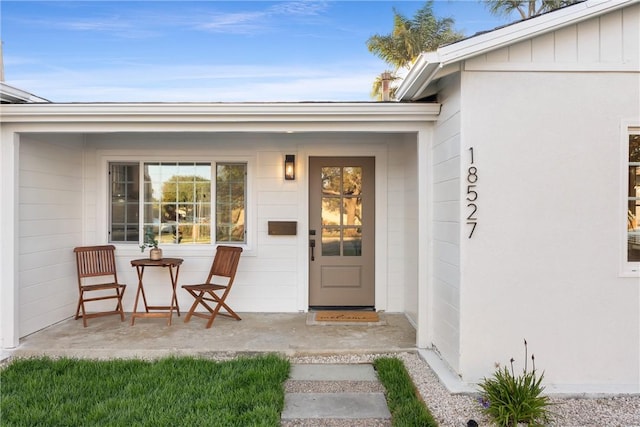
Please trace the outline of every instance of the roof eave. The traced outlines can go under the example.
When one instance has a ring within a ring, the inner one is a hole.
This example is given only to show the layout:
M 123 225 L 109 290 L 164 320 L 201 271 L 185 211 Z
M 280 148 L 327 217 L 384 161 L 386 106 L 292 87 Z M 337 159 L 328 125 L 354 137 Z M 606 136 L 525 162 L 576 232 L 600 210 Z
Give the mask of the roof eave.
M 18 103 L 39 103 L 43 102 L 48 103 L 49 101 L 43 98 L 41 98 L 23 90 L 14 87 L 7 84 L 3 82 L 0 82 L 0 102 L 13 104 Z

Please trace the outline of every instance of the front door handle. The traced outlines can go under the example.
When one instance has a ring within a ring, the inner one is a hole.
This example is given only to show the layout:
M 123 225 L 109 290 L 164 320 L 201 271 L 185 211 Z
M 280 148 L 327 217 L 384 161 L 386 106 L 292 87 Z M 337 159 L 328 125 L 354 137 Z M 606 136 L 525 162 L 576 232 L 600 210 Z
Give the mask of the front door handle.
M 309 243 L 311 255 L 311 261 L 314 261 L 315 259 L 314 253 L 315 245 L 315 239 L 310 239 Z

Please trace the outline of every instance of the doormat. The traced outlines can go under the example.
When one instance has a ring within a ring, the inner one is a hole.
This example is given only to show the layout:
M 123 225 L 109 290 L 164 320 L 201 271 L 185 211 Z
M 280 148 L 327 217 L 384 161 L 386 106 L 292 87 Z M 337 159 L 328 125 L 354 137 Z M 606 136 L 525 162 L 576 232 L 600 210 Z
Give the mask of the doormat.
M 334 311 L 330 310 L 326 311 L 309 312 L 307 318 L 307 325 L 364 325 L 386 325 L 386 323 L 377 312 L 371 311 Z

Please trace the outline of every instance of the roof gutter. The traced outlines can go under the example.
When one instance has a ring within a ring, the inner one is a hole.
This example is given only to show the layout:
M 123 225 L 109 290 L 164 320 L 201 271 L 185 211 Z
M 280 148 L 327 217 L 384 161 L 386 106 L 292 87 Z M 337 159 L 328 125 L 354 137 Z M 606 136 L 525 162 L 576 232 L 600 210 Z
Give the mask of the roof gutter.
M 415 100 L 415 97 L 423 91 L 431 82 L 443 65 L 440 61 L 438 52 L 423 52 L 418 58 L 396 91 L 396 98 L 399 100 Z
M 51 102 L 43 98 L 41 98 L 23 90 L 14 87 L 7 84 L 3 82 L 0 82 L 0 102 L 4 104 L 33 103 L 46 103 Z

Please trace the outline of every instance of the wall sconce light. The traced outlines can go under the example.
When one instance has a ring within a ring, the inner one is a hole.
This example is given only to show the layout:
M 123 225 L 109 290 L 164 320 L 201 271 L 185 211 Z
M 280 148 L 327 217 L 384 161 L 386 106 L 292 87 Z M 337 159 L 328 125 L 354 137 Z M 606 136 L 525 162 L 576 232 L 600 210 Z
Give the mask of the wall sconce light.
M 287 154 L 286 156 L 285 154 L 284 170 L 284 174 L 285 180 L 295 180 L 295 155 L 291 155 Z

